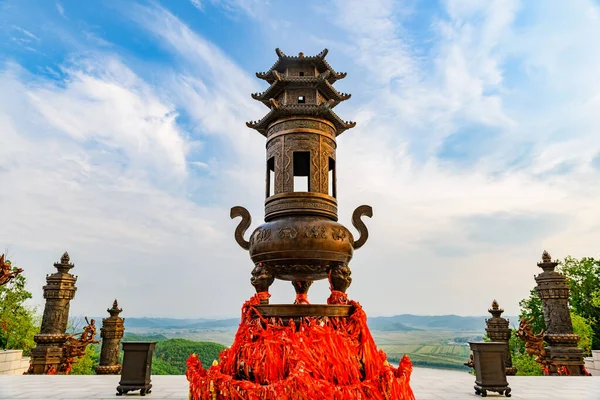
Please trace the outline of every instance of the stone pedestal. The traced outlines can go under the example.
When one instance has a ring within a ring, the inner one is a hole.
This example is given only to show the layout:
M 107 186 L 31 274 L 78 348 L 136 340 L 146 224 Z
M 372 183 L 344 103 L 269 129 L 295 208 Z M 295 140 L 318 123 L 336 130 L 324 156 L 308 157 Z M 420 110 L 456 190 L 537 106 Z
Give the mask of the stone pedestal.
M 547 329 L 544 339 L 548 345 L 546 348 L 547 358 L 550 362 L 548 374 L 553 375 L 585 375 L 584 368 L 584 351 L 577 347 L 579 336 L 573 333 L 572 323 L 568 304 L 569 294 L 569 287 L 564 276 L 555 271 L 558 261 L 552 261 L 550 256 L 545 250 L 541 262 L 537 264 L 544 271 L 535 278 L 537 283 L 536 290 L 543 304 L 543 313 Z
M 63 346 L 67 338 L 65 334 L 68 321 L 70 302 L 74 297 L 76 290 L 75 284 L 77 277 L 70 274 L 69 270 L 74 267 L 66 251 L 61 258 L 60 262 L 53 265 L 59 271 L 46 277 L 47 283 L 43 288 L 44 296 L 46 300 L 40 333 L 33 338 L 37 345 L 31 352 L 31 364 L 28 374 L 53 374 L 59 370 L 63 353 Z
M 112 308 L 107 310 L 110 314 L 110 318 L 104 318 L 102 322 L 101 334 L 102 344 L 99 364 L 95 369 L 97 374 L 117 374 L 121 371 L 121 366 L 118 361 L 120 349 L 120 342 L 124 333 L 124 319 L 119 317 L 119 313 L 123 310 L 119 308 L 116 298 Z
M 516 375 L 517 369 L 512 366 L 512 360 L 510 351 L 509 342 L 511 335 L 511 330 L 509 327 L 509 320 L 501 317 L 504 310 L 500 308 L 496 300 L 494 300 L 492 304 L 492 308 L 487 311 L 492 314 L 492 318 L 486 320 L 486 332 L 491 341 L 505 343 L 506 350 L 505 354 L 504 363 L 506 371 L 506 375 Z

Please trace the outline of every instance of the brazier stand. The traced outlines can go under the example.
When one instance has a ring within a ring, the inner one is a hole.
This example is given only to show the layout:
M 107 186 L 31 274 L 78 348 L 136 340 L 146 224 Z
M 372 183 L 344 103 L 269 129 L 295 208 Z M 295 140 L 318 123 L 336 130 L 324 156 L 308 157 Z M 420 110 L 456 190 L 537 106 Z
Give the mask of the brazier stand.
M 117 395 L 119 396 L 130 391 L 139 390 L 142 397 L 151 392 L 151 377 L 152 355 L 157 342 L 123 342 L 123 347 L 124 355 L 123 360 L 123 364 L 121 372 L 121 380 L 117 389 Z
M 506 343 L 500 342 L 469 342 L 469 344 L 474 356 L 474 366 L 476 377 L 474 389 L 476 394 L 486 398 L 488 391 L 498 392 L 501 396 L 503 394 L 507 397 L 511 396 L 511 389 L 508 385 L 504 363 L 506 348 Z

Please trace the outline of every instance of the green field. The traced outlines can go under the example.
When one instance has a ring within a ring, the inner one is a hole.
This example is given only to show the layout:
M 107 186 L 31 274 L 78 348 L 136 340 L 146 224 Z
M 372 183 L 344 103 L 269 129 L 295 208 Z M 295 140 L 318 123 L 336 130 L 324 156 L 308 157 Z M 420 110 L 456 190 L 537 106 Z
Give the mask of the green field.
M 398 362 L 404 354 L 408 354 L 414 365 L 424 367 L 441 368 L 462 369 L 466 370 L 469 369 L 462 364 L 469 360 L 470 351 L 469 346 L 461 343 L 454 343 L 454 338 L 461 337 L 468 338 L 481 336 L 481 332 L 463 332 L 436 330 L 431 331 L 391 332 L 372 331 L 372 334 L 376 342 L 386 353 L 390 362 Z
M 432 330 L 400 332 L 390 331 L 371 331 L 376 343 L 388 356 L 388 360 L 393 363 L 397 363 L 404 354 L 408 354 L 415 366 L 437 368 L 445 368 L 467 370 L 469 369 L 462 364 L 468 361 L 470 352 L 469 347 L 464 338 L 472 340 L 481 339 L 482 332 L 472 331 Z M 237 328 L 213 328 L 211 329 L 144 329 L 145 333 L 159 333 L 169 338 L 179 338 L 197 341 L 214 342 L 230 347 Z M 454 343 L 456 338 L 462 338 L 463 343 Z

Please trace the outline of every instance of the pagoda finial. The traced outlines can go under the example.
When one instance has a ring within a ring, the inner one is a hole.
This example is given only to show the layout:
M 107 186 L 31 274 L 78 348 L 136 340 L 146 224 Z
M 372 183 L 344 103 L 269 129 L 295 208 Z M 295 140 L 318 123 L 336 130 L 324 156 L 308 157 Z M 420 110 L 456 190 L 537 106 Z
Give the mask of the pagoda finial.
M 298 55 L 298 57 L 303 58 L 304 57 L 304 53 L 303 52 L 299 52 Z
M 487 311 L 490 313 L 491 313 L 494 318 L 499 318 L 500 316 L 504 311 L 504 310 L 500 308 L 498 302 L 494 298 L 491 308 Z
M 68 273 L 69 270 L 74 267 L 74 264 L 70 263 L 70 257 L 67 251 L 65 251 L 61 257 L 59 262 L 54 264 L 54 265 L 60 273 Z
M 549 253 L 545 250 L 544 249 L 542 256 L 542 261 L 545 262 L 551 262 L 551 257 Z
M 117 299 L 115 299 L 113 303 L 113 305 L 111 309 L 107 309 L 107 311 L 111 316 L 112 317 L 118 316 L 121 311 L 122 313 L 122 309 L 119 308 L 118 305 Z

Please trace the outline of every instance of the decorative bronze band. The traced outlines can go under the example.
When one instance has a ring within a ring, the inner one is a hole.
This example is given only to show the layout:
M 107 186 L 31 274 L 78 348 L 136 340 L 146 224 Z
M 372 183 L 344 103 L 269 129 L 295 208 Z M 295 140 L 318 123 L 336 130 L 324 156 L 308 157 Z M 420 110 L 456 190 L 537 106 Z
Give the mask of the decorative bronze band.
M 274 135 L 285 131 L 310 129 L 315 131 L 319 131 L 319 133 L 329 137 L 334 140 L 336 136 L 336 129 L 332 123 L 324 119 L 310 117 L 306 116 L 307 117 L 293 117 L 280 119 L 271 124 L 267 130 L 267 138 L 270 139 Z
M 319 193 L 305 192 L 295 192 L 291 193 L 283 193 L 269 197 L 265 202 L 265 221 L 269 221 L 277 217 L 292 215 L 310 215 L 323 216 L 331 219 L 337 222 L 337 201 L 333 197 Z

